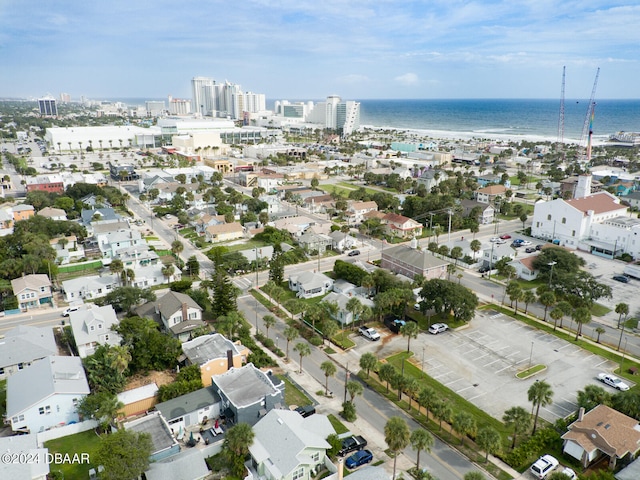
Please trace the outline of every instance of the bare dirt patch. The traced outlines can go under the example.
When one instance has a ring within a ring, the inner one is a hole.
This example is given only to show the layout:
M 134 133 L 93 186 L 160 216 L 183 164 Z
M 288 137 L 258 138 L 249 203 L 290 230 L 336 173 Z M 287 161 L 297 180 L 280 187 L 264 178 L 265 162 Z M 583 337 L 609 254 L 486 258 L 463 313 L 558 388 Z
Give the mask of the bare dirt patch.
M 137 374 L 130 378 L 126 385 L 124 390 L 129 390 L 153 383 L 155 383 L 159 387 L 171 383 L 175 380 L 176 374 L 170 371 L 152 371 L 145 375 Z

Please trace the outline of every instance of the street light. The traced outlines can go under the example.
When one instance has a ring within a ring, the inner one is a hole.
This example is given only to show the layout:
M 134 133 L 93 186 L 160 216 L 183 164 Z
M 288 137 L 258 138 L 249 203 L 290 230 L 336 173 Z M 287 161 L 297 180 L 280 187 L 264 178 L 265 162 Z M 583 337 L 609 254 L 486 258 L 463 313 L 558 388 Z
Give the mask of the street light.
M 553 267 L 558 263 L 556 261 L 552 261 L 547 264 L 547 265 L 551 267 L 549 281 L 549 288 L 551 288 L 553 271 Z
M 532 340 L 531 345 L 531 347 L 529 363 L 529 369 L 531 368 L 532 364 L 532 355 L 534 346 L 534 342 Z
M 424 373 L 424 357 L 425 347 L 423 347 L 422 350 L 422 360 L 421 369 Z

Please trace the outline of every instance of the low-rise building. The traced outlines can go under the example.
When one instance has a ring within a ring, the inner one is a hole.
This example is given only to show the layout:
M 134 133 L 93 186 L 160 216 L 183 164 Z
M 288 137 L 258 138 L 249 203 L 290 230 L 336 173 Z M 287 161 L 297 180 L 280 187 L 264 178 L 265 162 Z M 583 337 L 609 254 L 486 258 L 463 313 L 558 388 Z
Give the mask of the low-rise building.
M 504 185 L 489 185 L 489 186 L 476 190 L 475 195 L 476 200 L 480 203 L 487 204 L 494 204 L 497 197 L 499 197 L 507 201 L 509 200 L 505 196 L 507 189 Z
M 235 240 L 236 239 L 243 238 L 244 232 L 242 225 L 238 222 L 233 222 L 231 223 L 227 223 L 209 226 L 205 230 L 205 238 L 207 242 L 215 243 Z
M 156 411 L 131 421 L 122 423 L 122 426 L 125 430 L 137 433 L 146 433 L 150 435 L 152 444 L 151 453 L 149 458 L 150 462 L 156 462 L 176 454 L 180 452 L 180 446 L 174 437 L 170 428 L 166 421 L 159 412 Z
M 69 318 L 73 334 L 80 358 L 85 358 L 95 353 L 96 348 L 100 345 L 114 346 L 119 345 L 122 339 L 120 335 L 112 329 L 120 323 L 111 304 L 100 307 L 94 304 L 90 304 L 87 309 L 81 309 L 70 313 Z
M 311 298 L 324 295 L 332 289 L 333 284 L 333 280 L 325 274 L 307 271 L 297 275 L 291 275 L 288 281 L 289 285 L 289 289 L 297 293 L 297 298 Z
M 104 297 L 115 288 L 120 286 L 120 281 L 117 276 L 108 274 L 106 275 L 96 275 L 83 277 L 67 280 L 62 282 L 62 290 L 65 296 L 65 301 L 70 303 L 87 299 L 94 299 Z
M 66 221 L 67 218 L 65 210 L 51 207 L 45 207 L 38 211 L 36 215 L 58 221 Z
M 29 219 L 35 215 L 35 210 L 32 205 L 24 204 L 20 204 L 12 207 L 13 218 L 14 222 L 25 220 Z
M 397 274 L 400 274 L 412 279 L 416 276 L 421 276 L 428 280 L 438 278 L 445 278 L 448 262 L 435 256 L 430 252 L 409 247 L 404 245 L 394 247 L 385 248 L 382 253 L 381 267 Z
M 159 389 L 156 383 L 151 383 L 139 387 L 123 391 L 117 394 L 117 400 L 122 403 L 123 407 L 118 412 L 119 416 L 124 417 L 129 417 L 139 415 L 152 409 L 157 404 L 158 400 L 157 394 Z
M 29 366 L 34 362 L 58 353 L 52 328 L 40 328 L 32 326 L 20 325 L 6 332 L 0 350 L 0 380 L 4 380 L 11 375 Z
M 240 368 L 246 363 L 249 352 L 248 348 L 239 343 L 235 343 L 229 340 L 220 333 L 200 336 L 193 339 L 182 344 L 182 349 L 187 365 L 199 365 L 203 385 L 207 386 L 211 385 L 212 380 L 212 376 L 221 374 L 232 368 Z
M 205 423 L 209 420 L 218 419 L 221 412 L 221 399 L 212 386 L 209 386 L 186 394 L 158 404 L 154 408 L 161 413 L 171 429 L 176 435 L 181 430 L 183 431 L 192 426 Z
M 414 238 L 422 235 L 423 225 L 413 219 L 394 213 L 390 213 L 385 215 L 382 219 L 387 234 L 395 237 L 406 238 Z
M 165 331 L 169 332 L 180 340 L 185 341 L 189 339 L 192 331 L 205 325 L 202 319 L 202 308 L 189 296 L 179 292 L 170 291 L 155 301 L 145 303 L 136 309 L 136 313 L 140 316 L 154 319 L 162 325 Z
M 45 306 L 53 306 L 53 297 L 50 280 L 46 274 L 32 274 L 17 278 L 11 281 L 12 289 L 13 293 L 18 300 L 19 308 L 24 311 Z

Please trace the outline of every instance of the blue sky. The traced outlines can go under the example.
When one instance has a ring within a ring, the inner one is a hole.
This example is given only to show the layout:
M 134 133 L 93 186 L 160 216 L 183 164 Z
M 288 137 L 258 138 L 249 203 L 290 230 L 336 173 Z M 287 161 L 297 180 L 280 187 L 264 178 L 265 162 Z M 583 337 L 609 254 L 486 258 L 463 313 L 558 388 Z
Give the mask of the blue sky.
M 208 0 L 107 0 L 0 0 L 0 97 L 27 97 L 68 92 L 75 98 L 166 97 L 191 97 L 190 79 L 197 75 L 240 84 L 243 90 L 264 93 L 270 99 L 320 99 L 335 93 L 346 99 L 389 98 L 559 98 L 563 65 L 567 67 L 566 98 L 589 98 L 597 67 L 602 68 L 596 98 L 640 98 L 640 6 L 637 0 L 611 2 L 596 0 L 479 0 L 474 2 L 454 0 L 279 0 L 250 0 L 230 1 Z

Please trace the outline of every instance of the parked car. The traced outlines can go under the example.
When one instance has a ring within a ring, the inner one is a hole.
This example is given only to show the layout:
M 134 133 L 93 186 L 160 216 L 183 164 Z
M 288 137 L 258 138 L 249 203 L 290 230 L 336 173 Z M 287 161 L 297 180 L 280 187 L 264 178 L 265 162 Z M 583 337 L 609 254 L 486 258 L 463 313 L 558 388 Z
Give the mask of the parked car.
M 493 243 L 498 241 L 501 239 L 498 237 L 491 237 L 489 241 Z
M 360 436 L 353 435 L 342 439 L 342 444 L 341 448 L 338 453 L 340 456 L 344 456 L 352 452 L 357 451 L 363 450 L 367 445 L 367 441 L 364 437 Z
M 437 323 L 430 326 L 428 331 L 432 334 L 437 334 L 445 331 L 448 330 L 448 325 L 443 323 Z
M 478 271 L 480 272 L 478 273 L 486 273 L 490 271 L 491 269 L 490 265 L 484 265 L 480 267 Z
M 396 319 L 385 319 L 384 324 L 394 333 L 399 333 L 401 327 L 406 323 L 404 320 Z
M 535 246 L 535 248 L 538 252 L 539 251 L 541 250 L 543 246 L 542 244 L 539 244 Z
M 528 246 L 532 245 L 532 242 L 527 240 L 521 240 L 520 243 L 520 245 L 524 246 Z
M 373 460 L 373 455 L 371 451 L 367 450 L 360 450 L 352 455 L 346 459 L 345 464 L 347 468 L 352 469 L 356 468 L 362 465 L 369 463 Z
M 505 244 L 507 241 L 503 239 L 499 239 L 494 243 L 499 244 Z
M 534 253 L 536 250 L 536 248 L 534 247 L 527 247 L 525 250 L 526 253 Z
M 499 237 L 502 239 L 510 239 L 511 237 L 512 236 L 508 234 L 504 234 Z
M 348 253 L 348 256 L 355 256 L 360 255 L 360 251 L 358 250 L 353 250 Z
M 615 275 L 611 278 L 613 278 L 613 280 L 624 283 L 629 283 L 629 277 L 628 277 L 624 275 Z
M 575 480 L 577 479 L 577 475 L 576 474 L 571 468 L 567 467 L 565 467 L 562 471 L 561 473 L 569 480 Z
M 360 334 L 369 340 L 374 341 L 380 340 L 380 336 L 378 332 L 373 328 L 371 328 L 364 326 L 360 326 L 359 329 Z
M 304 406 L 299 406 L 294 410 L 304 417 L 308 417 L 316 413 L 316 408 L 312 405 L 308 405 Z
M 600 373 L 597 378 L 602 382 L 608 385 L 621 391 L 626 391 L 630 389 L 629 385 L 614 375 L 606 373 Z
M 540 457 L 530 468 L 531 473 L 538 479 L 545 479 L 559 464 L 558 460 L 552 456 L 547 454 Z
M 70 313 L 78 311 L 81 308 L 77 306 L 73 306 L 66 309 L 62 312 L 62 316 L 64 317 L 68 317 L 70 314 Z

